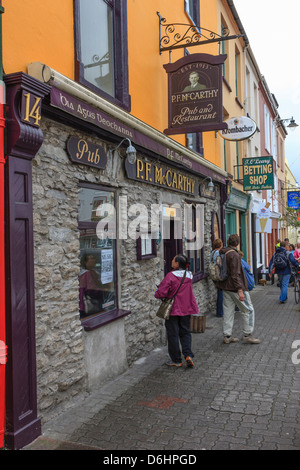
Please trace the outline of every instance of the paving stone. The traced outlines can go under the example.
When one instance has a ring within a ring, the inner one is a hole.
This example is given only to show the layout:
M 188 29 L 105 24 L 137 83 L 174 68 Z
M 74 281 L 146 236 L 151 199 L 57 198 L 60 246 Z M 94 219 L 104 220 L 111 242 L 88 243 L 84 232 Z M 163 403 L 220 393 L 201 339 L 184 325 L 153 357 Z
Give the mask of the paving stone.
M 47 447 L 51 449 L 89 450 L 89 448 L 108 451 L 119 450 L 171 451 L 232 450 L 300 450 L 300 366 L 292 363 L 292 342 L 300 338 L 300 312 L 291 295 L 284 307 L 278 303 L 279 289 L 275 286 L 257 286 L 251 294 L 256 313 L 255 335 L 263 341 L 257 345 L 248 345 L 237 343 L 225 345 L 222 340 L 222 319 L 215 317 L 213 313 L 207 315 L 207 329 L 204 334 L 192 334 L 196 366 L 192 369 L 183 368 L 174 370 L 166 367 L 167 352 L 165 348 L 152 352 L 148 357 L 134 365 L 117 379 L 88 395 L 83 400 L 43 424 L 43 435 L 25 449 L 39 450 Z M 233 332 L 234 336 L 241 337 L 242 323 L 237 313 Z

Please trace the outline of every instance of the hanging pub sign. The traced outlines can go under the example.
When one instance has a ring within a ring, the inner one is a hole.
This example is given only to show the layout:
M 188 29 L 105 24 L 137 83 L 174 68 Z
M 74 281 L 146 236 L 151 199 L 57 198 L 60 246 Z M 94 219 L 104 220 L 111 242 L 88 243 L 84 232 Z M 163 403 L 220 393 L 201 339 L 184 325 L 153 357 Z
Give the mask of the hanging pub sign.
M 167 134 L 182 134 L 216 130 L 227 128 L 227 124 L 223 122 L 222 85 L 222 67 L 227 55 L 222 55 L 216 56 L 198 53 L 189 55 L 182 58 L 172 64 L 163 65 L 168 74 L 169 126 L 164 132 Z
M 227 140 L 238 141 L 247 140 L 256 132 L 257 128 L 256 123 L 251 119 L 245 116 L 231 118 L 225 121 L 228 127 L 219 131 L 219 133 L 223 138 Z
M 244 190 L 247 191 L 274 189 L 273 164 L 273 159 L 272 155 L 267 157 L 252 157 L 243 159 L 243 182 Z

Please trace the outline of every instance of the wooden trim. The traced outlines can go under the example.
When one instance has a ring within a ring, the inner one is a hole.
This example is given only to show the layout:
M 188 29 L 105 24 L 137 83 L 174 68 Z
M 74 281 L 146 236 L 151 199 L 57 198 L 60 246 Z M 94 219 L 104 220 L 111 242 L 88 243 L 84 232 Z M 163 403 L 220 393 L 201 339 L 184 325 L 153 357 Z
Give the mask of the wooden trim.
M 124 310 L 120 309 L 115 309 L 115 310 L 108 312 L 103 313 L 86 319 L 81 320 L 81 323 L 85 331 L 91 331 L 99 328 L 112 322 L 131 314 L 131 311 Z

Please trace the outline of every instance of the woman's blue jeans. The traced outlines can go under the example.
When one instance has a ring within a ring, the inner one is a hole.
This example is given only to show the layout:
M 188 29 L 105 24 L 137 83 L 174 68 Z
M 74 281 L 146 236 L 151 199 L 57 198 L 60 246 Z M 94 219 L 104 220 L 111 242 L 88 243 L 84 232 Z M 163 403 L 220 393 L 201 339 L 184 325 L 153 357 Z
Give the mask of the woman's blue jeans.
M 287 300 L 288 289 L 290 276 L 292 274 L 278 274 L 278 278 L 280 285 L 280 290 L 281 288 L 280 295 L 280 302 L 283 302 Z
M 167 331 L 168 351 L 169 355 L 171 359 L 174 363 L 182 363 L 181 354 L 181 350 L 184 357 L 186 358 L 187 356 L 194 357 L 194 355 L 191 349 L 191 345 L 192 339 L 191 340 L 190 321 L 190 315 L 185 316 L 181 316 L 171 315 L 168 320 L 165 321 L 166 331 Z

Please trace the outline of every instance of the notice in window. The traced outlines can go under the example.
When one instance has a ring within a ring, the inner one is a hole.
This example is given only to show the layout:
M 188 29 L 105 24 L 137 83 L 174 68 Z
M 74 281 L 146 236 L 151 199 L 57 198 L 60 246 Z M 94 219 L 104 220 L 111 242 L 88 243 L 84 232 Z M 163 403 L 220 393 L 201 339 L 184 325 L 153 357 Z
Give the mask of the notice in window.
M 150 236 L 146 238 L 142 238 L 142 242 L 141 247 L 142 251 L 141 254 L 142 256 L 147 255 L 151 255 L 152 253 L 152 240 Z
M 101 252 L 101 280 L 102 284 L 112 283 L 113 279 L 113 250 L 111 249 L 102 249 Z

